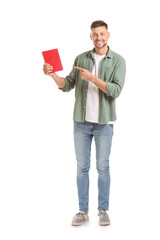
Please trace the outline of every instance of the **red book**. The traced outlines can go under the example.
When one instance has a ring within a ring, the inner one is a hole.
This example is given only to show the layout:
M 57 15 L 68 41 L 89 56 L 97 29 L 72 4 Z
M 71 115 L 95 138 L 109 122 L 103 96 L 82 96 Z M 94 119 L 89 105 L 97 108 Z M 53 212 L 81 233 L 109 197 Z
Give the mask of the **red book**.
M 53 49 L 51 50 L 43 51 L 42 54 L 44 58 L 45 63 L 46 63 L 50 64 L 53 68 L 52 72 L 55 72 L 63 70 L 63 68 L 59 54 L 58 49 Z

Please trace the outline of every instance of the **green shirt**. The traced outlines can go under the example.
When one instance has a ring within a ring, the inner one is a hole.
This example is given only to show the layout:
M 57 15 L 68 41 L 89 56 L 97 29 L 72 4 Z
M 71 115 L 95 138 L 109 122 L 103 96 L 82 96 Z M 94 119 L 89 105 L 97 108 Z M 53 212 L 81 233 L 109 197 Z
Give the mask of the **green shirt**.
M 98 124 L 106 124 L 110 121 L 115 121 L 116 117 L 115 100 L 120 94 L 124 85 L 125 76 L 126 72 L 126 66 L 124 58 L 120 55 L 112 51 L 108 45 L 108 51 L 104 58 L 100 61 L 99 66 L 99 74 L 98 78 L 106 82 L 106 93 L 99 89 L 99 113 Z M 75 100 L 73 118 L 76 121 L 81 122 L 85 122 L 86 103 L 88 86 L 88 81 L 82 80 L 80 77 L 80 71 L 74 68 L 76 66 L 89 70 L 91 73 L 95 63 L 94 54 L 94 48 L 91 50 L 83 53 L 77 56 L 74 63 L 73 68 L 69 75 L 64 78 L 65 82 L 64 88 L 60 88 L 63 92 L 67 92 L 75 87 Z

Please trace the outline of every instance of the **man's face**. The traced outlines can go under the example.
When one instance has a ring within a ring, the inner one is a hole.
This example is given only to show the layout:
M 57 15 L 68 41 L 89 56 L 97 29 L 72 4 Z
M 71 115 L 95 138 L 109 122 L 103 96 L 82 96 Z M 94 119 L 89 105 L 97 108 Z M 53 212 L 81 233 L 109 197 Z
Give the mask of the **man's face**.
M 95 47 L 99 49 L 101 49 L 107 45 L 107 40 L 109 39 L 110 35 L 110 34 L 106 28 L 104 27 L 106 26 L 100 26 L 102 27 L 97 27 L 92 29 L 90 36 L 91 40 L 92 40 Z

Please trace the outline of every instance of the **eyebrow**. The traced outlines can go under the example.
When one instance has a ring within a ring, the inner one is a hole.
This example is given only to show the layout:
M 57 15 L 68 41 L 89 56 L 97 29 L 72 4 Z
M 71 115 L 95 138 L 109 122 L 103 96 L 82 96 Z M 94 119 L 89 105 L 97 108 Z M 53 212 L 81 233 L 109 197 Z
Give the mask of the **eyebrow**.
M 94 34 L 98 34 L 95 32 L 91 33 Z M 104 32 L 100 32 L 100 34 L 103 33 L 104 35 Z

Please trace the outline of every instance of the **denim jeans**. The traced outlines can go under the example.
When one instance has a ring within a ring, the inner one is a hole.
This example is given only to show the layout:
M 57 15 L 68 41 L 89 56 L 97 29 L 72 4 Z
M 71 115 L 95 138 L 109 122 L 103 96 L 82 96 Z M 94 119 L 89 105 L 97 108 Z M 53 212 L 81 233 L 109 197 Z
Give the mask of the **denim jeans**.
M 109 159 L 112 141 L 113 131 L 113 124 L 101 124 L 86 122 L 82 123 L 74 121 L 74 139 L 75 151 L 77 163 L 77 185 L 78 189 L 79 207 L 79 211 L 88 211 L 89 187 L 89 180 L 90 158 L 91 146 L 92 138 L 94 137 L 96 149 L 96 166 L 98 174 L 98 210 L 109 210 L 109 202 L 110 182 L 110 178 Z

